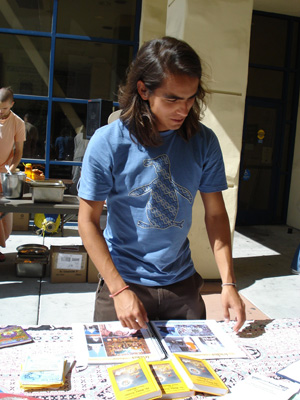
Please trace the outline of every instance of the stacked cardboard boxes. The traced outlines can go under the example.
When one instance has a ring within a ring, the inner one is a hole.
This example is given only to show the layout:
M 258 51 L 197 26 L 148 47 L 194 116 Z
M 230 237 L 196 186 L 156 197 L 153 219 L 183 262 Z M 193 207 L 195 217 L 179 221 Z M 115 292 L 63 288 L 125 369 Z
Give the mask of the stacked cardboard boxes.
M 85 282 L 92 283 L 97 283 L 99 279 L 99 274 L 93 262 L 88 256 L 84 246 L 51 246 L 50 251 L 50 275 L 52 283 L 81 283 Z
M 50 251 L 50 275 L 52 283 L 68 283 L 81 283 L 86 282 L 87 270 L 87 253 L 84 246 L 51 246 Z

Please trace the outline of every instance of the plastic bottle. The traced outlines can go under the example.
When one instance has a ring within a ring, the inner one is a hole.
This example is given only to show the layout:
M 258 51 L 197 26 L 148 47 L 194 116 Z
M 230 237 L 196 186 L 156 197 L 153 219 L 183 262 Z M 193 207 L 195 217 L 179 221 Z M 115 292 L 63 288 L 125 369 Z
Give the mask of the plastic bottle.
M 26 163 L 25 166 L 25 173 L 28 178 L 32 179 L 32 164 L 30 163 Z

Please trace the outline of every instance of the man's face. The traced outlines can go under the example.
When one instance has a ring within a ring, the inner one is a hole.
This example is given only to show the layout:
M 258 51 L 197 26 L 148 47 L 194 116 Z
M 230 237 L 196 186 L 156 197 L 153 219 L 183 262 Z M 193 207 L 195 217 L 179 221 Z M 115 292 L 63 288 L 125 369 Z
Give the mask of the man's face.
M 0 102 L 0 119 L 5 119 L 9 116 L 10 112 L 11 109 L 14 103 L 14 102 L 11 101 L 9 99 L 8 101 Z
M 170 75 L 164 80 L 162 85 L 151 93 L 147 89 L 142 81 L 138 81 L 138 90 L 143 100 L 148 100 L 152 112 L 155 116 L 158 130 L 161 132 L 169 130 L 176 130 L 180 128 L 193 105 L 198 91 L 199 79 L 196 77 L 191 77 L 187 75 Z

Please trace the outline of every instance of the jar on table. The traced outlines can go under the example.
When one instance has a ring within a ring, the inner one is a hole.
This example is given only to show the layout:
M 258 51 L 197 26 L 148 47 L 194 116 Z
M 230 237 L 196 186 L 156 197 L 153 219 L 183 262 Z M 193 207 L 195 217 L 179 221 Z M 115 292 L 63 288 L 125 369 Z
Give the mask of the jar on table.
M 32 164 L 30 163 L 26 163 L 25 166 L 25 173 L 28 178 L 32 179 Z

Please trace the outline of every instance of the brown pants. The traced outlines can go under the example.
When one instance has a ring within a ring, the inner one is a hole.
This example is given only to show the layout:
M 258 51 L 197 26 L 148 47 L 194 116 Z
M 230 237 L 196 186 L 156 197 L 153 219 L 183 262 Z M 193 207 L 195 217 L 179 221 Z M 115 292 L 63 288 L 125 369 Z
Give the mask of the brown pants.
M 203 280 L 199 274 L 195 273 L 193 276 L 180 282 L 170 285 L 159 287 L 151 287 L 129 283 L 130 288 L 138 297 L 142 302 L 147 312 L 148 318 L 150 320 L 188 319 L 206 319 L 206 314 L 205 305 L 200 293 L 200 290 L 203 284 Z M 94 317 L 94 322 L 111 321 L 118 320 L 114 306 L 114 300 L 110 298 L 108 289 L 104 281 L 100 279 L 97 290 L 96 295 Z

